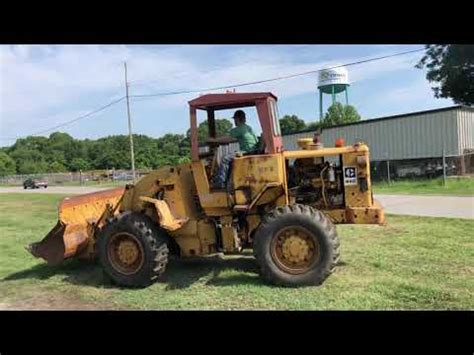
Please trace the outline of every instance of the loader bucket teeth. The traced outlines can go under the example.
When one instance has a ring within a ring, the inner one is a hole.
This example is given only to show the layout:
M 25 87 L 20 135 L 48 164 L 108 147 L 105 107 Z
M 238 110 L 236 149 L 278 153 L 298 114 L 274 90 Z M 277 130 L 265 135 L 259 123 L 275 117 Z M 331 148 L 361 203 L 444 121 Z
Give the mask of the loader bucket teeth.
M 29 244 L 26 248 L 33 256 L 37 257 L 42 258 L 47 261 L 49 265 L 56 265 L 61 263 L 64 259 L 65 247 L 64 243 L 63 238 L 65 227 L 61 222 L 58 222 L 54 228 L 48 233 L 44 239 L 39 242 Z

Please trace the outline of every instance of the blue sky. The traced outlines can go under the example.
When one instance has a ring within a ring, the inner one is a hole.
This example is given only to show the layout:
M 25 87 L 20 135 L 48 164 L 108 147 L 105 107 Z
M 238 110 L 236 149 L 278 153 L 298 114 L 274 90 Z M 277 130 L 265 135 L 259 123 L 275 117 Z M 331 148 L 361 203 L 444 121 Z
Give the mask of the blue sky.
M 13 144 L 15 137 L 20 137 L 49 128 L 88 112 L 124 95 L 124 82 L 123 61 L 128 63 L 131 94 L 144 94 L 177 90 L 196 89 L 264 79 L 316 69 L 414 49 L 423 47 L 419 45 L 236 45 L 118 46 L 0 46 L 0 146 Z M 413 68 L 424 52 L 353 66 L 348 68 L 351 83 L 349 100 L 359 111 L 364 119 L 454 105 L 451 100 L 434 98 L 424 71 Z M 150 99 L 135 99 L 131 101 L 133 132 L 157 137 L 166 133 L 184 133 L 189 126 L 187 101 L 200 94 L 186 94 Z M 236 92 L 255 91 L 271 91 L 279 97 L 280 115 L 295 114 L 309 122 L 318 118 L 317 74 L 239 88 Z M 59 129 L 77 138 L 97 138 L 109 135 L 128 133 L 125 100 L 107 110 Z M 228 117 L 230 112 L 221 112 L 218 117 Z

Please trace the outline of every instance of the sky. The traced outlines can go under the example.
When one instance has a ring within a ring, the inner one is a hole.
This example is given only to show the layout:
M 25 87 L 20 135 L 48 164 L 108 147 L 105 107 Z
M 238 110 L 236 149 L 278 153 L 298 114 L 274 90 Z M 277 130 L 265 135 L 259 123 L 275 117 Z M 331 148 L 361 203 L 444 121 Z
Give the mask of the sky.
M 123 62 L 127 62 L 130 95 L 136 95 L 173 91 L 203 89 L 288 75 L 424 47 L 420 45 L 131 45 L 15 45 L 0 45 L 0 146 L 12 145 L 16 139 L 40 132 L 85 114 L 125 95 Z M 363 119 L 368 119 L 454 105 L 451 99 L 435 99 L 423 70 L 413 68 L 424 52 L 417 52 L 411 54 L 348 67 L 350 85 L 348 102 L 356 107 Z M 150 98 L 131 98 L 132 132 L 157 137 L 167 133 L 185 133 L 189 126 L 188 101 L 210 90 L 196 93 Z M 280 116 L 294 114 L 309 123 L 319 119 L 319 99 L 317 87 L 317 73 L 289 79 L 236 88 L 235 92 L 271 91 L 277 96 Z M 128 133 L 126 102 L 122 101 L 96 114 L 58 129 L 77 138 L 95 138 Z M 248 109 L 249 124 L 257 124 L 253 109 Z M 217 114 L 217 118 L 228 118 L 232 112 L 224 111 Z M 49 135 L 52 130 L 41 135 Z M 328 95 L 325 102 L 330 103 Z

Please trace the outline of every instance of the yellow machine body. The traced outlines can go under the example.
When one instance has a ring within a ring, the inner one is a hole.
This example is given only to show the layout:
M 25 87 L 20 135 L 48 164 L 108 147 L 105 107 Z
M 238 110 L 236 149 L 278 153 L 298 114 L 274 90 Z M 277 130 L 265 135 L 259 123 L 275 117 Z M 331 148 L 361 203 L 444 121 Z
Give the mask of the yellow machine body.
M 41 242 L 31 244 L 28 248 L 33 255 L 44 258 L 51 264 L 58 264 L 64 259 L 76 256 L 83 258 L 92 258 L 96 257 L 95 242 L 101 228 L 108 220 L 116 215 L 130 211 L 147 214 L 172 237 L 178 246 L 182 257 L 211 254 L 221 250 L 228 253 L 239 251 L 243 245 L 252 243 L 253 231 L 259 226 L 263 214 L 276 207 L 297 202 L 289 187 L 288 172 L 290 161 L 294 161 L 303 172 L 331 157 L 340 159 L 342 172 L 349 172 L 351 176 L 342 178 L 342 197 L 336 205 L 330 203 L 327 196 L 315 202 L 314 206 L 326 213 L 334 223 L 351 223 L 382 224 L 384 220 L 383 208 L 372 198 L 368 147 L 361 143 L 352 146 L 315 149 L 309 140 L 300 142 L 300 150 L 270 154 L 239 156 L 234 159 L 232 170 L 232 191 L 213 191 L 210 187 L 204 160 L 172 167 L 164 167 L 145 176 L 135 185 L 67 198 L 59 204 L 59 222 Z M 311 179 L 311 185 L 322 191 L 336 188 L 333 181 L 325 181 L 324 172 Z M 245 223 L 236 226 L 236 216 L 245 216 Z

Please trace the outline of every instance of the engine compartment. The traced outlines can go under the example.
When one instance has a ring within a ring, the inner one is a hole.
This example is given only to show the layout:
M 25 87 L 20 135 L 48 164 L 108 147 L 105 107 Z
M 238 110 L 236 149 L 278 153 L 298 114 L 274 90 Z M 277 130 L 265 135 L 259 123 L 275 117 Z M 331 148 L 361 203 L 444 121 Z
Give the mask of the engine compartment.
M 288 166 L 288 180 L 289 194 L 294 203 L 300 203 L 310 205 L 319 209 L 332 209 L 344 207 L 344 192 L 342 162 L 340 158 L 338 163 L 327 161 L 321 156 L 316 158 L 308 158 L 296 159 L 293 164 Z

